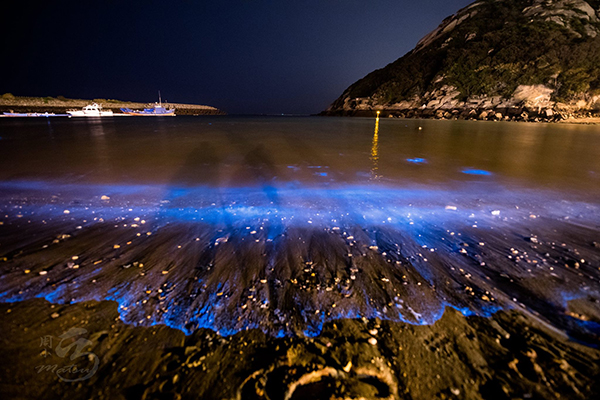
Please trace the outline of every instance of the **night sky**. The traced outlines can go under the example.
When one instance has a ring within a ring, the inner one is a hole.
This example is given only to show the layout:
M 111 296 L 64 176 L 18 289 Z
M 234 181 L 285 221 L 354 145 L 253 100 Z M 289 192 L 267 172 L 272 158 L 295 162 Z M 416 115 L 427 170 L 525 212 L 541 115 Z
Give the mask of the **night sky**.
M 424 0 L 420 1 L 390 0 L 335 0 L 269 1 L 265 0 L 173 1 L 59 1 L 13 1 L 2 6 L 1 19 L 3 35 L 0 92 L 23 96 L 64 96 L 70 98 L 105 98 L 146 102 L 155 101 L 159 89 L 164 99 L 173 102 L 213 105 L 233 114 L 299 114 L 316 113 L 324 109 L 351 84 L 373 70 L 383 67 L 412 49 L 420 38 L 435 28 L 443 19 L 474 0 Z

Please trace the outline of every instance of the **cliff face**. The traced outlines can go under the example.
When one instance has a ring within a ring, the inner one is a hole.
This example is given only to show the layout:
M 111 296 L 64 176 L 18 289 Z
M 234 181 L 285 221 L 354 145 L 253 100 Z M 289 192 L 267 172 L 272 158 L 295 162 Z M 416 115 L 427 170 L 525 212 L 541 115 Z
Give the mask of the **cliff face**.
M 440 26 L 421 40 L 411 52 L 383 68 L 373 72 L 349 87 L 324 113 L 331 115 L 368 114 L 380 109 L 384 114 L 407 116 L 467 117 L 505 119 L 509 118 L 528 119 L 534 118 L 547 119 L 565 118 L 572 114 L 582 115 L 600 112 L 600 0 L 479 0 L 445 19 Z

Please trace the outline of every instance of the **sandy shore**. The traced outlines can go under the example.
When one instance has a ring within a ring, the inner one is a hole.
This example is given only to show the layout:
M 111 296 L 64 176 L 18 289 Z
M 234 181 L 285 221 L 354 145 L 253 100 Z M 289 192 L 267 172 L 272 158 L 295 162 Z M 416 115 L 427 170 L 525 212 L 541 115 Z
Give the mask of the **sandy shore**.
M 3 327 L 0 390 L 3 397 L 136 398 L 295 399 L 308 398 L 428 399 L 437 398 L 593 398 L 599 394 L 600 358 L 599 231 L 597 205 L 544 197 L 545 201 L 495 195 L 493 204 L 464 194 L 430 193 L 401 208 L 397 193 L 369 188 L 368 201 L 355 210 L 343 200 L 357 195 L 357 188 L 346 194 L 327 191 L 318 199 L 312 190 L 304 200 L 297 190 L 259 193 L 260 201 L 250 192 L 218 190 L 219 196 L 205 190 L 156 194 L 127 192 L 114 197 L 82 192 L 80 186 L 52 187 L 60 196 L 15 185 L 3 189 L 0 231 L 0 323 Z M 445 205 L 451 197 L 457 206 Z
M 580 118 L 572 118 L 564 120 L 559 121 L 559 123 L 583 124 L 594 124 L 592 125 L 600 124 L 600 117 L 584 117 Z
M 467 398 L 472 399 L 551 398 L 590 399 L 600 395 L 600 351 L 578 344 L 519 311 L 498 312 L 492 318 L 466 317 L 450 307 L 434 325 L 419 326 L 375 319 L 344 319 L 326 324 L 318 337 L 271 338 L 256 329 L 223 338 L 210 330 L 202 329 L 189 336 L 163 325 L 143 328 L 133 328 L 120 321 L 116 302 L 89 302 L 70 305 L 52 305 L 44 300 L 37 299 L 13 304 L 0 304 L 0 322 L 3 326 L 0 388 L 3 398 L 140 399 L 305 399 L 354 398 L 377 399 L 432 399 Z M 78 336 L 68 334 L 74 324 L 82 329 Z M 78 353 L 76 340 L 88 345 Z M 59 352 L 67 348 L 69 356 Z

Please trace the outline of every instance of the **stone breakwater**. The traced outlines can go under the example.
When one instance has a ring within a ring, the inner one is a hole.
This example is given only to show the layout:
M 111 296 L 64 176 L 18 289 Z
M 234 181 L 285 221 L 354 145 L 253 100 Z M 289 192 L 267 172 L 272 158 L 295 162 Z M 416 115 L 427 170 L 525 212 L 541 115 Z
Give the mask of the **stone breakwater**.
M 100 104 L 106 110 L 111 110 L 114 112 L 121 112 L 120 108 L 142 109 L 148 107 L 154 103 L 127 102 L 123 101 L 101 99 L 87 100 L 79 100 L 48 98 L 10 97 L 12 98 L 0 98 L 0 112 L 41 112 L 64 113 L 68 110 L 73 109 L 80 109 L 93 102 Z M 226 112 L 212 106 L 176 103 L 168 103 L 168 106 L 176 108 L 176 115 L 226 115 Z
M 544 122 L 583 122 L 596 123 L 600 122 L 600 96 L 589 96 L 576 99 L 568 103 L 557 102 L 552 100 L 553 90 L 543 85 L 519 85 L 510 98 L 503 98 L 499 96 L 473 96 L 461 102 L 459 90 L 451 86 L 446 86 L 412 99 L 392 104 L 385 104 L 376 98 L 372 97 L 350 99 L 346 97 L 342 108 L 331 107 L 320 115 L 354 116 L 371 117 L 378 112 L 384 117 L 452 119 L 509 121 Z

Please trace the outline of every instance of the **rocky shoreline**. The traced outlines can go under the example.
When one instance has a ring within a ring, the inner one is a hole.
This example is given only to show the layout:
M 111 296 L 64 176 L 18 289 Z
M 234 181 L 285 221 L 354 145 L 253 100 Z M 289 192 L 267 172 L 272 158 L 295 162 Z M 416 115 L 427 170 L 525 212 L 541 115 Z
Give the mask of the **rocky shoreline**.
M 582 98 L 577 101 L 568 104 L 551 101 L 552 90 L 542 85 L 520 85 L 511 98 L 505 99 L 499 96 L 478 96 L 462 101 L 457 100 L 460 94 L 454 87 L 445 87 L 409 101 L 392 104 L 383 104 L 376 99 L 370 98 L 358 98 L 352 99 L 346 98 L 342 106 L 334 105 L 319 115 L 328 116 L 345 116 L 374 117 L 379 112 L 381 117 L 412 118 L 426 118 L 456 120 L 518 121 L 527 122 L 600 123 L 600 96 L 589 98 Z
M 106 99 L 97 99 L 89 100 L 57 98 L 46 97 L 42 98 L 34 97 L 22 97 L 5 94 L 0 99 L 0 113 L 6 112 L 27 113 L 42 113 L 47 112 L 51 113 L 62 114 L 71 109 L 80 109 L 93 102 L 100 104 L 106 110 L 111 110 L 114 112 L 121 112 L 120 108 L 142 109 L 152 105 L 147 103 L 130 102 Z M 177 115 L 226 115 L 227 113 L 217 108 L 211 106 L 175 103 L 167 103 L 171 107 L 175 107 Z
M 421 109 L 397 110 L 385 109 L 359 110 L 346 110 L 324 111 L 318 115 L 325 116 L 366 117 L 376 117 L 378 112 L 382 118 L 390 118 L 427 119 L 450 120 L 507 121 L 561 123 L 590 124 L 600 124 L 600 113 L 595 112 L 565 113 L 551 112 L 553 113 L 540 112 L 527 108 L 505 109 L 453 109 L 449 110 Z

